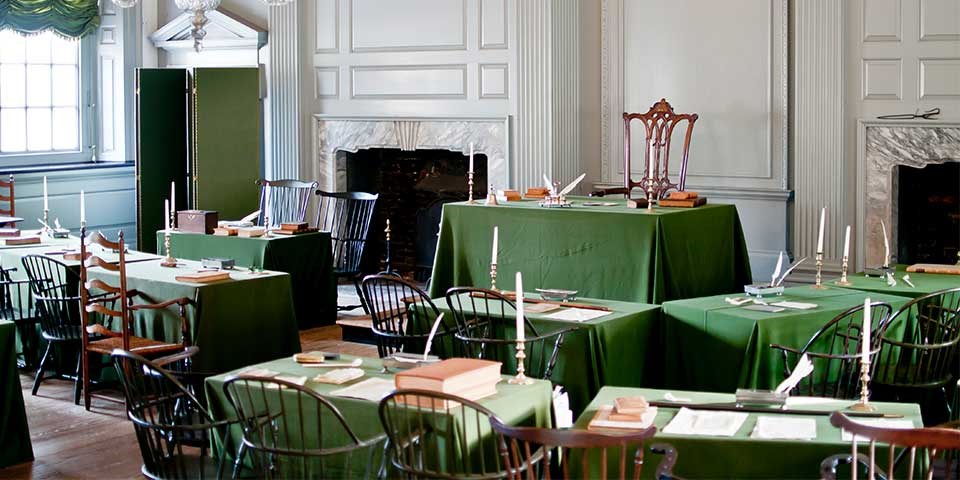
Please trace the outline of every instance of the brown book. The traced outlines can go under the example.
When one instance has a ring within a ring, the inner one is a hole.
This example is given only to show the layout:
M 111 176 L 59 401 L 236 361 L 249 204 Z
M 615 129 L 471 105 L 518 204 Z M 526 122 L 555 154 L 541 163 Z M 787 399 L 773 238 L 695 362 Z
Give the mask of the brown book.
M 232 227 L 218 227 L 213 230 L 213 235 L 218 236 L 236 236 L 238 233 L 238 228 Z
M 686 200 L 698 198 L 697 192 L 687 191 L 674 191 L 670 193 L 668 198 L 671 200 Z
M 614 413 L 632 416 L 641 416 L 650 406 L 643 396 L 632 396 L 630 397 L 619 397 L 614 400 Z
M 497 362 L 486 360 L 462 358 L 451 358 L 434 364 L 415 368 L 395 374 L 395 383 L 398 389 L 419 389 L 435 391 L 457 395 L 483 385 L 494 384 L 500 380 L 501 362 Z
M 602 405 L 588 423 L 587 430 L 592 431 L 611 431 L 642 430 L 651 426 L 641 419 L 621 419 L 624 417 L 615 415 L 611 406 L 607 405 Z M 651 420 L 650 424 L 652 424 L 653 417 Z
M 662 199 L 658 201 L 658 205 L 662 207 L 668 207 L 691 208 L 701 206 L 707 203 L 706 197 L 699 197 L 695 198 L 682 200 L 666 199 Z
M 15 246 L 37 244 L 41 243 L 40 237 L 32 237 L 11 237 L 4 240 L 6 246 Z
M 200 272 L 176 276 L 175 278 L 177 281 L 189 283 L 210 283 L 230 279 L 230 273 L 223 271 L 206 271 Z
M 271 230 L 271 234 L 287 236 L 291 236 L 318 231 L 318 229 L 314 228 L 306 228 L 299 230 L 293 230 L 275 229 Z
M 299 231 L 308 228 L 308 224 L 305 222 L 300 222 L 298 223 L 283 223 L 280 225 L 280 229 L 286 231 Z
M 423 408 L 435 408 L 439 410 L 444 410 L 460 406 L 459 402 L 451 400 L 441 400 L 433 398 L 409 396 L 401 396 L 397 398 L 398 403 L 413 405 L 417 405 Z M 465 399 L 475 401 L 497 394 L 496 383 L 489 383 L 470 388 L 452 394 Z
M 264 228 L 260 227 L 251 227 L 247 228 L 238 228 L 237 236 L 240 237 L 252 238 L 259 237 L 263 236 L 265 232 Z
M 547 188 L 541 187 L 529 187 L 524 197 L 542 199 L 548 195 L 549 191 Z
M 17 228 L 0 228 L 0 237 L 16 237 L 20 236 L 20 230 Z
M 917 264 L 907 267 L 906 271 L 912 273 L 920 273 L 943 274 L 960 275 L 960 265 L 938 264 Z
M 520 191 L 512 190 L 503 190 L 503 193 L 507 200 L 508 201 L 520 201 L 522 198 L 519 192 Z

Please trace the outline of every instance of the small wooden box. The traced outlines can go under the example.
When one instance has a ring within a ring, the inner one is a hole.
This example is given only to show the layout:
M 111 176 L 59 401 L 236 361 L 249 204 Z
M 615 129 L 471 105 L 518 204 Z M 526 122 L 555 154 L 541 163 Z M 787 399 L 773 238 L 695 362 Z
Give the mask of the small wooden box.
M 192 233 L 212 234 L 218 225 L 218 211 L 194 210 L 177 211 L 177 226 L 180 231 Z

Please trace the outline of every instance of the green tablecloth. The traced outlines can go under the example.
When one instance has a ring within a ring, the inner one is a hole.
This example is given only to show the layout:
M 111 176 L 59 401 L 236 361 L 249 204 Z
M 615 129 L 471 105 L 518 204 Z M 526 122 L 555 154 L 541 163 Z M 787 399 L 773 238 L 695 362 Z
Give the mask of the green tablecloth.
M 241 272 L 231 272 L 231 279 L 208 284 L 196 284 L 177 281 L 176 276 L 198 271 L 200 262 L 181 260 L 181 265 L 176 268 L 161 267 L 157 261 L 127 264 L 127 287 L 144 293 L 144 301 L 157 302 L 183 297 L 190 299 L 192 303 L 186 308 L 192 343 L 200 348 L 193 360 L 196 371 L 219 373 L 238 368 L 242 366 L 287 356 L 300 351 L 299 335 L 292 301 L 290 275 L 279 272 L 267 272 L 255 275 Z M 177 308 L 172 307 L 164 310 L 144 311 L 136 313 L 136 325 L 139 334 L 168 341 L 180 341 L 180 323 Z M 99 268 L 89 270 L 91 278 L 99 278 L 113 285 L 117 284 L 118 274 Z
M 877 277 L 868 277 L 861 273 L 849 275 L 847 280 L 852 284 L 843 288 L 853 289 L 863 291 L 889 294 L 914 298 L 940 290 L 960 287 L 960 275 L 917 273 L 906 273 L 907 265 L 897 265 L 894 276 L 897 283 L 894 287 L 888 286 L 886 278 Z M 910 281 L 914 287 L 907 284 L 902 278 L 905 274 L 909 275 Z M 837 279 L 833 279 L 827 284 L 833 284 Z
M 829 320 L 847 309 L 864 303 L 865 298 L 890 303 L 895 309 L 907 302 L 908 298 L 831 287 L 822 291 L 807 286 L 788 287 L 783 296 L 766 298 L 766 302 L 789 301 L 815 303 L 819 307 L 809 310 L 788 309 L 779 313 L 746 310 L 726 303 L 724 295 L 668 302 L 662 304 L 664 341 L 664 385 L 670 388 L 724 392 L 734 392 L 736 388 L 774 388 L 783 378 L 783 360 L 779 353 L 768 347 L 771 343 L 800 348 Z M 903 322 L 898 322 L 897 328 L 904 328 Z
M 580 412 L 599 390 L 604 385 L 629 386 L 643 386 L 649 371 L 659 367 L 658 346 L 659 306 L 644 304 L 581 298 L 577 302 L 608 307 L 613 311 L 608 315 L 580 323 L 547 318 L 551 313 L 529 313 L 527 317 L 541 335 L 566 328 L 577 327 L 577 331 L 565 335 L 558 360 L 552 376 L 552 382 L 564 386 L 570 397 L 571 407 L 575 413 Z M 434 300 L 441 312 L 446 312 L 452 326 L 453 319 L 445 298 Z M 515 335 L 515 328 L 508 328 L 505 335 Z M 507 315 L 514 316 L 513 309 L 507 307 Z M 464 301 L 464 306 L 469 307 L 469 301 Z M 499 306 L 491 310 L 499 312 Z
M 851 441 L 842 439 L 840 430 L 830 425 L 828 415 L 812 416 L 789 415 L 790 418 L 815 418 L 817 435 L 815 440 L 770 440 L 749 438 L 759 416 L 779 416 L 775 414 L 750 413 L 748 418 L 732 438 L 657 433 L 654 442 L 670 443 L 678 453 L 677 464 L 673 470 L 676 475 L 688 479 L 707 478 L 764 478 L 820 478 L 820 462 L 830 455 L 850 452 Z M 616 397 L 642 395 L 649 401 L 663 401 L 666 391 L 645 389 L 604 387 L 577 421 L 574 428 L 584 429 L 601 405 L 612 405 Z M 899 414 L 919 427 L 922 423 L 919 405 L 872 402 L 880 413 Z M 675 397 L 690 398 L 693 402 L 706 403 L 733 402 L 733 394 L 673 391 Z M 849 401 L 832 401 L 828 403 L 806 405 L 798 408 L 828 412 L 844 409 L 850 405 Z M 654 422 L 658 429 L 666 427 L 678 409 L 660 407 Z M 662 456 L 647 453 L 642 477 L 651 478 Z M 861 452 L 866 454 L 866 447 L 862 447 Z M 611 466 L 609 472 L 618 471 Z
M 479 403 L 491 410 L 508 424 L 549 427 L 551 423 L 551 412 L 552 397 L 550 382 L 538 381 L 531 385 L 510 385 L 505 380 L 498 384 L 496 395 L 479 400 Z M 383 433 L 378 413 L 378 402 L 334 396 L 329 393 L 348 385 L 333 385 L 308 381 L 306 386 L 328 399 L 337 408 L 360 439 L 367 439 Z M 218 419 L 234 418 L 234 414 L 223 390 L 223 384 L 228 374 L 208 378 L 206 382 L 206 391 L 211 413 Z M 289 358 L 253 365 L 282 374 L 312 378 L 320 373 L 322 369 L 302 367 Z M 362 367 L 365 377 L 348 383 L 354 384 L 371 377 L 392 378 L 392 374 L 381 374 L 382 365 L 379 359 L 364 358 Z M 343 437 L 338 429 L 328 428 L 322 434 L 325 449 L 345 444 Z M 230 437 L 226 447 L 231 457 L 235 452 L 241 437 L 239 427 L 234 427 L 230 432 Z M 449 421 L 461 421 L 456 415 L 460 408 L 452 408 L 448 414 Z M 366 466 L 354 461 L 351 466 L 354 473 L 363 472 Z M 306 438 L 309 445 L 317 445 L 318 438 Z M 344 356 L 341 361 L 347 362 L 356 357 Z M 488 432 L 489 424 L 480 427 Z M 222 450 L 221 444 L 217 442 L 216 448 Z M 318 435 L 314 429 L 311 434 Z
M 0 320 L 0 468 L 32 460 L 34 459 L 16 360 L 15 335 L 15 328 L 12 322 Z
M 177 258 L 199 260 L 210 257 L 232 258 L 238 266 L 245 267 L 254 266 L 265 269 L 290 273 L 293 287 L 293 296 L 300 328 L 334 324 L 337 316 L 337 291 L 336 280 L 333 275 L 333 264 L 329 232 L 319 232 L 290 236 L 277 236 L 254 238 L 219 236 L 176 232 L 171 234 L 171 249 Z M 157 232 L 157 243 L 163 251 L 163 232 Z
M 585 198 L 572 198 L 573 208 L 551 209 L 538 207 L 535 201 L 509 202 L 505 205 L 491 206 L 451 203 L 444 206 L 430 293 L 432 297 L 442 296 L 451 286 L 488 286 L 493 226 L 499 226 L 498 288 L 513 289 L 515 272 L 523 271 L 525 288 L 559 288 L 579 290 L 580 296 L 659 304 L 664 301 L 739 291 L 751 281 L 749 260 L 737 211 L 734 205 L 708 205 L 693 209 L 657 208 L 650 214 L 644 209 L 626 209 L 623 200 L 609 200 L 619 205 L 606 207 L 586 207 L 581 205 Z

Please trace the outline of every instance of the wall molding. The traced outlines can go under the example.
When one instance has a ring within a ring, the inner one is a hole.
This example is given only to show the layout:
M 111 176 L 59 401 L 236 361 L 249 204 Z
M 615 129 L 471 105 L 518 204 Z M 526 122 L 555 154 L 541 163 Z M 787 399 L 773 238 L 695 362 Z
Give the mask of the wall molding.
M 438 51 L 467 50 L 467 0 L 461 0 L 461 38 L 458 43 L 450 44 L 414 45 L 385 46 L 373 47 L 359 47 L 355 45 L 356 40 L 354 34 L 354 13 L 356 0 L 349 0 L 349 3 L 347 23 L 349 31 L 350 52 L 355 53 L 376 53 L 399 52 L 425 52 Z M 444 0 L 447 1 L 456 1 L 454 0 Z
M 434 64 L 432 65 L 355 65 L 350 67 L 350 98 L 355 99 L 434 99 L 438 100 L 453 99 L 467 99 L 467 64 Z M 459 91 L 454 93 L 357 93 L 357 72 L 411 72 L 446 71 L 455 71 L 460 72 Z
M 503 32 L 503 42 L 486 42 L 484 35 L 484 29 L 483 6 L 486 1 L 498 1 L 496 0 L 478 0 L 478 19 L 477 23 L 478 27 L 479 50 L 505 50 L 509 48 L 508 10 L 507 5 L 508 0 L 498 0 L 502 2 L 502 18 L 504 34 Z
M 300 43 L 298 15 L 299 2 L 291 4 L 270 8 L 268 12 L 268 27 L 270 34 L 269 48 L 270 62 L 267 73 L 269 78 L 267 83 L 269 106 L 267 151 L 264 163 L 264 173 L 267 179 L 300 179 L 300 94 L 301 90 L 299 49 Z

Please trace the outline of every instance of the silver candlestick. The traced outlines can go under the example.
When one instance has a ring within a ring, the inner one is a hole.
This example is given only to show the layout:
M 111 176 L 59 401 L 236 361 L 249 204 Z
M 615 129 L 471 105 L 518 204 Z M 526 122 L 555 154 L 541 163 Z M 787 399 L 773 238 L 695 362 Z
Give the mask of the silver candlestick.
M 525 376 L 524 369 L 524 360 L 526 356 L 524 351 L 525 349 L 525 340 L 517 340 L 516 348 L 517 370 L 516 376 L 508 380 L 508 384 L 523 385 L 528 385 L 533 383 L 533 380 Z
M 868 359 L 866 360 L 861 360 L 861 393 L 859 402 L 850 406 L 849 409 L 853 411 L 862 412 L 872 412 L 876 411 L 876 407 L 868 403 L 869 392 L 870 370 L 871 361 Z
M 652 212 L 653 208 L 653 204 L 654 196 L 655 192 L 652 179 L 649 179 L 647 185 L 646 193 L 647 203 L 647 210 Z
M 497 264 L 495 263 L 491 263 L 490 267 L 491 289 L 492 290 L 497 291 L 496 283 L 497 271 Z
M 849 256 L 845 255 L 842 261 L 842 272 L 840 280 L 836 281 L 835 284 L 839 286 L 850 286 L 851 284 L 848 279 L 848 274 Z
M 172 256 L 171 249 L 171 236 L 169 230 L 164 230 L 164 247 L 166 255 L 160 264 L 163 267 L 174 268 L 177 266 L 177 262 L 176 258 Z
M 40 232 L 46 233 L 52 235 L 53 231 L 49 226 L 49 210 L 45 208 L 43 211 L 43 227 Z
M 471 204 L 475 204 L 474 197 L 474 193 L 473 189 L 474 185 L 474 171 L 468 171 L 468 201 L 467 203 Z

